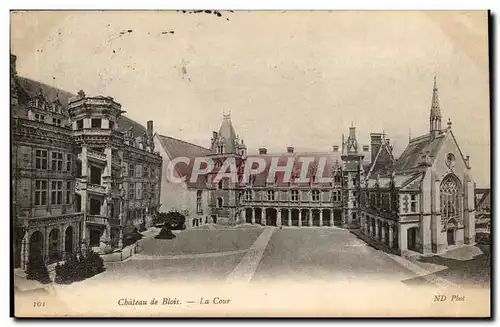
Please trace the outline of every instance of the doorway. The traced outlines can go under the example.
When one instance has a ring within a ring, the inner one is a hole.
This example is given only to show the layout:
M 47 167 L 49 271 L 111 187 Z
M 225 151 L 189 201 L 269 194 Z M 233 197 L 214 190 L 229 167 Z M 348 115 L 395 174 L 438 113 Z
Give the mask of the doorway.
M 407 233 L 408 249 L 408 250 L 417 251 L 416 246 L 417 232 L 417 228 L 415 227 L 408 229 Z
M 448 246 L 455 245 L 455 230 L 453 229 L 448 229 L 447 232 L 447 238 Z

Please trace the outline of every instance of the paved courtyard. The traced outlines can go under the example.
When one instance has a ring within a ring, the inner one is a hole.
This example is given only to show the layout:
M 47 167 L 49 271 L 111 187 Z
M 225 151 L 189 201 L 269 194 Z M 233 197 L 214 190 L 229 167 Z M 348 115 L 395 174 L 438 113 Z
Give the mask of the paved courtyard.
M 479 248 L 458 249 L 442 257 L 429 257 L 411 261 L 376 249 L 358 238 L 347 230 L 336 228 L 288 228 L 280 229 L 269 227 L 230 228 L 219 226 L 205 227 L 179 232 L 176 238 L 171 240 L 156 240 L 151 235 L 143 240 L 144 250 L 123 262 L 106 263 L 106 271 L 83 283 L 99 283 L 103 281 L 118 281 L 133 280 L 139 277 L 153 281 L 228 282 L 242 281 L 246 283 L 257 283 L 277 279 L 300 282 L 310 280 L 321 282 L 360 282 L 389 281 L 400 282 L 408 285 L 443 284 L 464 284 L 477 283 L 482 287 L 489 286 L 489 262 Z

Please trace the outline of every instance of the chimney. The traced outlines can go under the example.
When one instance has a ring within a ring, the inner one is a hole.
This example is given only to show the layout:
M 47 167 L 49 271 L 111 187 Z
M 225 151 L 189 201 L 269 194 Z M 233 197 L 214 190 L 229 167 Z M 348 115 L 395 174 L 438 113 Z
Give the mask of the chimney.
M 150 137 L 152 137 L 153 133 L 153 122 L 154 121 L 151 120 L 147 121 L 147 135 Z
M 218 133 L 215 131 L 211 132 L 213 133 L 212 139 L 213 141 L 217 139 Z
M 334 145 L 333 148 L 333 152 L 338 152 L 339 150 L 339 146 L 338 145 Z
M 370 134 L 371 140 L 371 162 L 373 163 L 378 152 L 381 146 L 382 142 L 382 134 L 380 133 L 372 133 Z
M 287 153 L 294 153 L 294 147 L 287 147 Z
M 263 155 L 261 154 L 267 154 L 267 148 L 259 148 L 259 154 Z

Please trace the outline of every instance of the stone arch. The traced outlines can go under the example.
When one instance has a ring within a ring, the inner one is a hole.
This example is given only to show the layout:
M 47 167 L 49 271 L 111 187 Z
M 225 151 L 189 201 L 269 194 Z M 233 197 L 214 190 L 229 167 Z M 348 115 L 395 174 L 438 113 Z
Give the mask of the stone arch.
M 74 244 L 73 236 L 74 234 L 74 229 L 72 226 L 68 226 L 65 231 L 65 238 L 64 250 L 65 254 L 70 254 L 73 252 Z
M 29 261 L 30 261 L 35 257 L 44 257 L 44 236 L 42 232 L 40 231 L 34 231 L 31 235 L 29 239 Z
M 49 237 L 48 252 L 49 262 L 55 262 L 61 260 L 61 234 L 58 228 L 53 228 L 49 233 L 48 239 Z
M 277 222 L 278 216 L 277 210 L 274 208 L 267 208 L 265 209 L 266 219 L 266 224 L 272 226 L 277 226 Z
M 245 208 L 245 222 L 247 223 L 251 223 L 252 221 L 252 215 L 253 213 L 252 208 Z
M 408 250 L 414 251 L 418 251 L 417 246 L 419 234 L 419 230 L 418 227 L 412 227 L 407 229 L 407 246 Z

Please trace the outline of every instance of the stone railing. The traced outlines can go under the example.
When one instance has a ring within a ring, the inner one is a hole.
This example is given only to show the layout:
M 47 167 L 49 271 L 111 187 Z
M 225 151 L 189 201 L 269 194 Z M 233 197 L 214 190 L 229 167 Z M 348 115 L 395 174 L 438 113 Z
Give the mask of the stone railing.
M 86 222 L 91 223 L 101 224 L 104 225 L 106 224 L 106 220 L 107 218 L 103 216 L 95 215 L 87 215 L 86 218 Z
M 87 190 L 90 191 L 92 191 L 98 193 L 106 193 L 106 187 L 102 185 L 90 184 L 90 182 L 87 186 Z
M 102 153 L 88 149 L 87 152 L 88 157 L 104 161 L 106 161 L 106 155 L 103 153 Z

